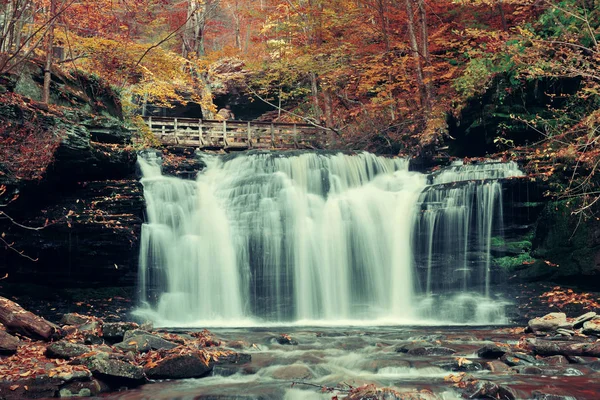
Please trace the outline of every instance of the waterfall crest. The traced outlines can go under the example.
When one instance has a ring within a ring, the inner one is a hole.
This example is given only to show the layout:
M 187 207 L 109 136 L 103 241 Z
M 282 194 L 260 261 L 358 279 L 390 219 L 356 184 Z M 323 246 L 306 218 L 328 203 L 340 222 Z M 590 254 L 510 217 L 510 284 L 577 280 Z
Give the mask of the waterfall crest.
M 172 325 L 235 323 L 245 318 L 270 322 L 378 320 L 416 321 L 424 309 L 418 305 L 421 297 L 450 290 L 479 292 L 489 298 L 490 267 L 489 249 L 492 232 L 502 229 L 501 179 L 521 174 L 516 164 L 495 163 L 472 166 L 455 165 L 430 176 L 408 171 L 408 160 L 379 157 L 368 153 L 353 155 L 309 152 L 297 153 L 247 153 L 224 156 L 202 156 L 208 167 L 194 182 L 163 176 L 160 171 L 160 159 L 153 154 L 140 157 L 149 221 L 143 226 L 140 259 L 140 289 L 146 312 L 161 323 Z M 472 255 L 474 245 L 480 253 L 478 258 Z

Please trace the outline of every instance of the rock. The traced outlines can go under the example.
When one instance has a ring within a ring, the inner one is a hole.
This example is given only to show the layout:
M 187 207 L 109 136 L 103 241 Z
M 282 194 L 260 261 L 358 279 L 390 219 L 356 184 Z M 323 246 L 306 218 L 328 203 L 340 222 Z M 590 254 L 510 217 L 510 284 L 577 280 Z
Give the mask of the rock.
M 568 354 L 566 357 L 569 362 L 573 364 L 588 364 L 597 361 L 599 361 L 598 358 L 594 357 L 571 356 L 569 356 Z
M 100 345 L 104 344 L 104 340 L 98 336 L 93 334 L 86 334 L 84 337 L 84 344 L 89 345 Z
M 96 396 L 101 393 L 109 391 L 110 389 L 107 385 L 97 379 L 92 379 L 87 381 L 76 381 L 70 382 L 62 386 L 59 392 L 59 397 L 63 398 L 76 397 L 87 397 Z
M 408 351 L 408 355 L 421 356 L 438 356 L 451 355 L 457 352 L 456 350 L 446 347 L 439 346 L 435 347 L 420 347 L 414 348 Z
M 460 359 L 448 360 L 433 362 L 432 364 L 442 369 L 455 372 L 470 372 L 481 371 L 483 368 L 479 362 L 475 362 L 467 359 L 462 358 Z
M 591 335 L 600 336 L 600 319 L 592 319 L 594 320 L 590 320 L 583 323 L 583 329 L 582 333 L 587 335 Z
M 512 369 L 520 374 L 531 375 L 540 375 L 544 374 L 544 370 L 541 368 L 537 366 L 529 365 L 519 365 L 521 366 L 516 366 Z
M 124 337 L 125 332 L 131 330 L 137 329 L 139 328 L 138 324 L 131 322 L 118 322 L 114 323 L 104 323 L 102 327 L 102 335 L 104 339 L 115 342 L 122 341 Z
M 20 344 L 20 340 L 16 337 L 11 335 L 4 330 L 0 330 L 0 355 L 8 355 L 16 353 L 17 349 Z
M 47 347 L 46 354 L 48 358 L 54 358 L 69 359 L 77 357 L 90 352 L 91 350 L 89 347 L 81 344 L 72 343 L 62 340 L 51 344 Z
M 131 329 L 133 330 L 128 330 L 124 332 L 123 338 L 123 342 L 127 341 L 130 338 L 135 337 L 133 336 L 148 335 L 152 335 L 149 331 L 142 329 Z
M 534 354 L 544 356 L 560 355 L 567 356 L 580 356 L 584 355 L 585 349 L 588 344 L 586 343 L 563 340 L 557 341 L 537 339 L 528 339 L 528 344 Z
M 294 364 L 287 366 L 281 367 L 272 372 L 272 376 L 274 379 L 295 381 L 296 380 L 307 380 L 312 379 L 316 376 L 312 372 L 307 366 L 300 364 Z
M 83 324 L 79 326 L 78 327 L 77 329 L 82 332 L 88 332 L 93 333 L 98 331 L 101 326 L 101 324 L 97 321 L 90 321 L 88 322 Z
M 550 313 L 542 317 L 534 318 L 528 322 L 528 326 L 534 333 L 539 332 L 552 332 L 559 328 L 562 325 L 567 324 L 567 318 L 565 313 Z
M 465 393 L 470 399 L 492 399 L 515 400 L 517 397 L 512 389 L 503 385 L 499 385 L 493 382 L 485 380 L 473 380 L 466 382 Z
M 572 330 L 562 328 L 558 328 L 556 331 L 556 333 L 561 335 L 563 336 L 570 337 L 574 335 L 576 333 Z
M 112 358 L 106 353 L 99 353 L 85 358 L 79 359 L 83 365 L 84 365 L 91 371 L 93 375 L 107 382 L 112 382 L 116 384 L 123 384 L 129 386 L 135 386 L 143 383 L 146 381 L 143 368 L 136 366 L 128 362 Z
M 298 345 L 298 342 L 289 335 L 287 334 L 280 334 L 276 339 L 277 343 L 278 343 L 281 345 Z
M 517 366 L 537 364 L 538 362 L 535 357 L 532 356 L 525 353 L 517 352 L 510 352 L 503 355 L 500 359 L 505 363 L 510 366 Z
M 532 400 L 571 400 L 575 398 L 572 396 L 566 396 L 554 394 L 550 394 L 544 393 L 540 391 L 536 391 L 532 392 Z
M 593 319 L 598 315 L 594 312 L 588 312 L 578 317 L 573 320 L 573 328 L 576 329 L 583 327 L 584 323 Z
M 569 364 L 569 360 L 564 356 L 562 355 L 557 355 L 553 356 L 546 357 L 542 360 L 548 365 L 553 366 L 564 366 Z
M 64 388 L 60 389 L 58 397 L 61 398 L 83 397 L 91 397 L 92 393 L 90 389 L 88 388 L 82 388 L 78 391 L 73 391 L 72 389 L 68 388 Z
M 497 359 L 503 356 L 506 352 L 510 351 L 510 346 L 503 344 L 498 344 L 494 343 L 494 344 L 485 345 L 477 351 L 478 357 L 486 359 Z
M 59 369 L 55 370 L 51 369 L 47 372 L 55 378 L 57 378 L 65 382 L 78 381 L 86 381 L 92 378 L 92 374 L 89 370 L 77 371 L 66 372 Z
M 249 348 L 251 345 L 247 342 L 239 340 L 235 341 L 231 341 L 227 342 L 227 347 L 235 349 L 242 349 Z
M 493 360 L 495 361 L 490 361 L 485 363 L 484 366 L 485 369 L 490 371 L 493 373 L 502 373 L 510 370 L 510 367 L 504 363 L 498 360 Z
M 48 341 L 59 336 L 60 330 L 56 325 L 30 312 L 25 310 L 19 304 L 0 296 L 0 323 L 4 325 L 8 332 L 15 332 L 34 339 L 40 339 Z
M 130 351 L 137 352 L 147 352 L 151 350 L 161 350 L 159 349 L 171 350 L 179 345 L 169 341 L 168 341 L 158 336 L 146 333 L 130 337 L 128 337 L 121 343 L 116 344 L 115 347 L 124 352 Z
M 220 355 L 216 361 L 214 361 L 215 365 L 238 364 L 245 364 L 251 362 L 252 358 L 250 354 L 244 353 L 240 353 L 232 352 L 232 353 Z
M 60 324 L 65 325 L 76 326 L 85 324 L 89 322 L 90 318 L 76 313 L 68 313 L 63 315 L 60 321 Z
M 410 350 L 418 348 L 425 347 L 433 346 L 430 342 L 422 341 L 418 340 L 420 341 L 415 341 L 408 343 L 403 344 L 397 347 L 396 347 L 395 351 L 401 353 L 408 353 Z
M 156 364 L 149 368 L 145 368 L 145 372 L 148 378 L 153 379 L 178 379 L 199 378 L 205 376 L 210 373 L 214 366 L 213 361 L 205 361 L 201 353 L 197 354 L 188 354 L 168 356 L 156 362 Z

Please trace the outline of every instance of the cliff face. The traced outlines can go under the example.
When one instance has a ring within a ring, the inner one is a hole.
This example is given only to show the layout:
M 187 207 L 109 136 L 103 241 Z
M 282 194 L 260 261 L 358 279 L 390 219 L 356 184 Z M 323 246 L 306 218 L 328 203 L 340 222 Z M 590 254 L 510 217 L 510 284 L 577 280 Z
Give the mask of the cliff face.
M 63 75 L 54 78 L 55 99 L 63 106 L 44 106 L 25 96 L 35 92 L 40 72 L 31 64 L 21 76 L 5 76 L 0 78 L 0 121 L 5 128 L 0 134 L 0 139 L 14 147 L 0 161 L 0 185 L 4 185 L 4 196 L 0 196 L 3 211 L 21 225 L 31 228 L 44 228 L 34 230 L 21 227 L 4 218 L 0 218 L 0 232 L 4 232 L 4 240 L 13 247 L 0 246 L 0 274 L 9 274 L 6 283 L 24 282 L 66 286 L 111 286 L 134 285 L 137 268 L 138 249 L 144 206 L 142 188 L 136 174 L 136 153 L 131 144 L 131 132 L 125 127 L 119 103 L 109 89 L 89 80 L 71 80 Z M 28 168 L 45 156 L 40 150 L 39 142 L 50 148 L 47 162 L 40 162 L 39 171 L 30 173 Z M 36 156 L 28 163 L 27 154 Z M 19 92 L 24 85 L 29 93 Z M 23 127 L 30 130 L 23 135 Z

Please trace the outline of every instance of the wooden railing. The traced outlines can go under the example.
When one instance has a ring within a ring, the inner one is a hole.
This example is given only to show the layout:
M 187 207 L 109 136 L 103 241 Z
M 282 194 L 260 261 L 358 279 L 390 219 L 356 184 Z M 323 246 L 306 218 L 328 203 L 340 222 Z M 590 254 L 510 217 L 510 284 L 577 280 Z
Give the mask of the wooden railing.
M 230 121 L 208 120 L 186 118 L 144 117 L 145 121 L 155 136 L 165 145 L 173 145 L 190 146 L 206 149 L 242 150 L 247 149 L 281 149 L 304 148 L 324 148 L 326 144 L 327 133 L 326 129 L 307 124 L 258 122 L 250 121 Z

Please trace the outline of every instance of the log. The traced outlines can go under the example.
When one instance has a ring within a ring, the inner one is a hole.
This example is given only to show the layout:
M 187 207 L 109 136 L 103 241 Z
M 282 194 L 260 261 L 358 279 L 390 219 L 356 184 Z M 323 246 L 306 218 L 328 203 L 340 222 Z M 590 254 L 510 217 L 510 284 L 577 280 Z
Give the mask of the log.
M 48 341 L 54 338 L 60 330 L 56 325 L 24 309 L 16 303 L 3 297 L 0 297 L 0 322 L 5 326 L 7 331 L 13 333 L 18 333 L 33 339 L 40 339 Z

